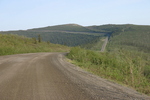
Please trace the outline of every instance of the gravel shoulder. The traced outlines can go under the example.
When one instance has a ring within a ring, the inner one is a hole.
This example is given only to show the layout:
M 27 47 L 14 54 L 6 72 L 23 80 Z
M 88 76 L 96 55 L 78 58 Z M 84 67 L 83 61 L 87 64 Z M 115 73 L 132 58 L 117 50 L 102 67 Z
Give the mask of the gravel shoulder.
M 66 53 L 31 53 L 27 54 L 21 54 L 5 56 L 0 56 L 0 100 L 150 100 L 150 97 L 139 93 L 134 90 L 117 84 L 101 78 L 83 70 L 80 68 L 66 61 L 65 54 Z

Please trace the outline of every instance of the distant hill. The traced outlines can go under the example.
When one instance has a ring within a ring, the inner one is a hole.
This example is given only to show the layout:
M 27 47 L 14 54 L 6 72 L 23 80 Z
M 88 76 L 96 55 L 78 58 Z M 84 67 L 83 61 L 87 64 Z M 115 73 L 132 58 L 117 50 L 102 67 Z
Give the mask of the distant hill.
M 100 48 L 103 42 L 103 39 L 107 36 L 109 36 L 109 40 L 107 48 L 107 50 L 111 51 L 116 50 L 121 48 L 126 49 L 136 50 L 145 52 L 149 52 L 150 50 L 150 26 L 126 24 L 124 25 L 119 25 L 111 24 L 96 26 L 91 26 L 85 27 L 80 25 L 74 24 L 63 24 L 65 25 L 48 26 L 48 27 L 29 29 L 30 30 L 14 31 L 0 32 L 3 34 L 14 34 L 21 35 L 33 38 L 37 38 L 39 34 L 40 35 L 43 41 L 70 46 L 82 46 L 89 49 L 92 48 L 92 50 L 97 49 L 95 50 L 100 50 Z
M 107 25 L 93 26 L 89 26 L 86 28 L 99 32 L 112 32 L 117 31 L 123 29 L 127 27 L 133 26 L 135 25 L 129 24 L 120 25 L 112 24 L 105 24 Z
M 40 28 L 30 29 L 26 31 L 42 32 L 89 32 L 90 33 L 95 32 L 87 28 L 80 25 L 74 24 L 65 24 L 63 25 L 49 26 L 48 27 Z
M 113 26 L 114 30 L 112 32 L 112 36 L 111 34 L 110 40 L 108 45 L 108 49 L 110 50 L 123 49 L 132 50 L 136 50 L 150 53 L 150 26 L 139 25 L 112 25 L 111 27 Z
M 94 26 L 90 26 L 86 28 L 91 29 L 97 32 L 102 32 L 109 33 L 109 42 L 107 48 L 107 50 L 112 51 L 122 49 L 133 50 L 134 52 L 134 50 L 138 51 L 149 52 L 150 54 L 150 26 L 146 25 L 140 25 L 126 24 L 122 25 L 108 24 L 109 25 Z
M 7 34 L 14 34 L 26 36 L 32 38 L 37 38 L 39 34 L 40 35 L 43 41 L 50 42 L 56 44 L 60 44 L 70 46 L 77 46 L 86 44 L 91 42 L 94 41 L 94 40 L 104 36 L 107 33 L 102 33 L 96 32 L 83 26 L 82 26 L 75 24 L 66 24 L 64 25 L 51 26 L 40 28 L 36 28 L 27 30 L 13 31 L 2 32 L 0 33 Z

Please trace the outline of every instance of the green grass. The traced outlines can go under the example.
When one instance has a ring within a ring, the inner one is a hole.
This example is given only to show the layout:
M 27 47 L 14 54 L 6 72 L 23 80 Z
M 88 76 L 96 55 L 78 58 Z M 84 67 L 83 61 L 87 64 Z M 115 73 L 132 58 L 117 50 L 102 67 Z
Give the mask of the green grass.
M 102 36 L 98 38 L 97 38 L 90 42 L 86 44 L 80 46 L 83 48 L 91 50 L 100 51 L 104 42 L 104 39 L 107 37 Z
M 68 58 L 72 59 L 74 63 L 88 71 L 89 71 L 104 78 L 106 78 L 117 82 L 123 84 L 127 85 L 127 86 L 135 88 L 137 91 L 150 95 L 150 64 L 148 58 L 143 59 L 144 54 L 140 54 L 140 55 L 133 52 L 122 50 L 121 50 L 117 52 L 104 52 L 106 53 L 92 51 L 79 48 L 80 47 L 73 47 L 68 55 Z
M 6 35 L 0 34 L 0 55 L 8 55 L 12 54 L 25 53 L 42 52 L 64 52 L 69 51 L 69 47 L 64 46 L 60 45 L 52 44 L 47 42 L 43 42 L 37 43 L 39 42 L 35 39 L 28 38 L 23 36 L 13 35 L 12 34 Z

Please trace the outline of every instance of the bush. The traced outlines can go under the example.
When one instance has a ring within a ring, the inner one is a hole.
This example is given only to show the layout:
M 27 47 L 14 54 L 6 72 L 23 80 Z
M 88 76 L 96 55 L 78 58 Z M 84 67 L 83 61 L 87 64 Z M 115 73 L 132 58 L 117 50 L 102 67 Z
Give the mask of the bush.
M 144 76 L 145 76 L 150 79 L 150 66 L 145 66 L 144 71 Z
M 68 55 L 68 59 L 69 58 L 75 61 L 77 65 L 78 65 L 93 73 L 101 76 L 102 77 L 114 80 L 120 83 L 122 83 L 131 86 L 137 90 L 144 93 L 149 94 L 150 94 L 150 87 L 149 79 L 148 79 L 150 76 L 150 67 L 145 67 L 146 63 L 145 62 L 141 57 L 136 57 L 135 59 L 135 56 L 133 52 L 126 51 L 122 51 L 115 53 L 116 52 L 110 53 L 106 52 L 106 53 L 92 51 L 83 49 L 79 47 L 73 47 Z M 149 89 L 147 89 L 148 87 Z

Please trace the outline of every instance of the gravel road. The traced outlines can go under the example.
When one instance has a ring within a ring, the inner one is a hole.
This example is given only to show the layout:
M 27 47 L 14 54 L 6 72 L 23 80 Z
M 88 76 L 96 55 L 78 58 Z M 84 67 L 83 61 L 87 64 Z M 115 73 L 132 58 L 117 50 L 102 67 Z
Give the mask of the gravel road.
M 104 52 L 108 42 L 108 37 L 106 37 L 102 46 L 101 51 L 102 52 Z
M 21 54 L 5 56 L 0 56 L 0 100 L 150 100 L 150 97 L 141 94 L 136 92 L 137 91 L 122 86 L 99 77 L 89 73 L 67 62 L 66 63 L 66 58 L 64 57 L 64 53 L 31 53 L 27 54 Z

